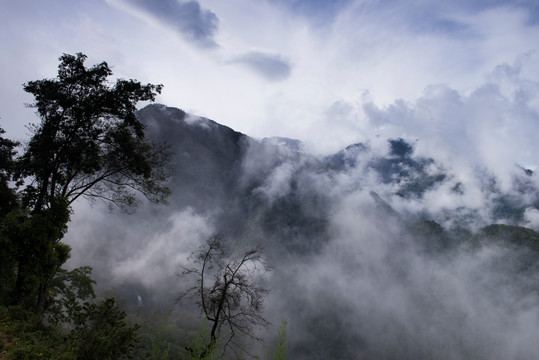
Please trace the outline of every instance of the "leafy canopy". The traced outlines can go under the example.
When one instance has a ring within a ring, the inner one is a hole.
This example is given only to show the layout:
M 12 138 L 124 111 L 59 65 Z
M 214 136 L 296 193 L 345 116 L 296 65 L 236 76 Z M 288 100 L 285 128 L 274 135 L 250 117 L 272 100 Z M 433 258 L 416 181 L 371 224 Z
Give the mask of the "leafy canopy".
M 2 137 L 3 132 L 0 128 L 0 198 L 4 200 L 0 209 L 0 250 L 5 265 L 0 267 L 0 273 L 5 280 L 0 282 L 1 302 L 24 304 L 28 307 L 35 306 L 40 315 L 46 310 L 52 280 L 69 257 L 70 248 L 61 241 L 67 229 L 73 202 L 81 197 L 104 200 L 109 206 L 117 205 L 125 210 L 132 209 L 140 200 L 142 195 L 153 202 L 163 202 L 169 191 L 165 184 L 165 171 L 169 156 L 165 144 L 152 144 L 145 139 L 144 126 L 136 117 L 136 106 L 139 101 L 153 101 L 163 85 L 142 84 L 135 80 L 107 80 L 113 74 L 106 61 L 90 67 L 85 66 L 86 55 L 79 53 L 75 55 L 65 54 L 61 56 L 56 78 L 31 81 L 24 85 L 24 90 L 33 95 L 36 100 L 29 106 L 35 109 L 41 121 L 28 127 L 33 133 L 21 156 L 14 158 L 17 144 Z M 13 190 L 10 184 L 18 184 Z
M 136 203 L 136 192 L 141 193 L 153 202 L 163 201 L 168 192 L 163 183 L 165 179 L 163 171 L 167 156 L 164 146 L 147 143 L 144 138 L 144 127 L 135 115 L 136 105 L 139 101 L 153 101 L 157 93 L 161 93 L 162 85 L 142 84 L 135 80 L 118 79 L 114 84 L 106 79 L 113 74 L 107 63 L 103 62 L 88 68 L 84 67 L 87 56 L 80 53 L 74 55 L 61 55 L 57 78 L 31 81 L 24 85 L 24 90 L 34 95 L 36 101 L 29 106 L 36 108 L 42 123 L 30 126 L 33 135 L 20 162 L 20 176 L 32 179 L 30 185 L 25 189 L 24 201 L 38 211 L 51 206 L 61 197 L 70 204 L 81 196 L 104 199 L 109 205 L 115 204 L 127 208 Z

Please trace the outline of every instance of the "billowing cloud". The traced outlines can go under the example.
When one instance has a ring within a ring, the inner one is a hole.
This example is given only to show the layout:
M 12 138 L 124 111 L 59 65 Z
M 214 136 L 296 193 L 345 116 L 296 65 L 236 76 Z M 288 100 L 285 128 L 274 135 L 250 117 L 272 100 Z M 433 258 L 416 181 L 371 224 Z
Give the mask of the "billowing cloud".
M 391 221 L 370 215 L 372 209 L 344 204 L 334 218 L 335 236 L 320 255 L 279 269 L 275 276 L 281 284 L 271 296 L 272 310 L 288 319 L 290 326 L 290 343 L 297 358 L 342 358 L 393 359 L 398 352 L 399 359 L 436 358 L 447 359 L 507 359 L 512 358 L 533 359 L 538 347 L 533 339 L 538 330 L 535 320 L 539 314 L 539 305 L 536 297 L 517 296 L 532 282 L 517 273 L 518 259 L 509 248 L 487 247 L 476 252 L 464 252 L 458 255 L 435 259 L 423 256 L 403 236 Z
M 287 79 L 291 74 L 291 64 L 280 56 L 278 55 L 252 51 L 235 58 L 230 62 L 245 66 L 259 75 L 269 80 L 276 81 Z
M 170 280 L 172 276 L 177 274 L 180 265 L 186 265 L 186 259 L 199 245 L 212 234 L 211 228 L 207 225 L 208 219 L 194 213 L 191 209 L 172 214 L 169 218 L 170 226 L 166 231 L 154 234 L 145 244 L 140 244 L 132 255 L 119 260 L 112 274 L 117 282 L 137 281 L 149 288 L 159 283 L 164 283 Z
M 515 163 L 528 168 L 538 166 L 534 155 L 539 149 L 535 140 L 529 135 L 539 131 L 538 124 L 539 114 L 535 100 L 539 92 L 539 83 L 521 78 L 522 66 L 518 63 L 513 65 L 507 64 L 500 65 L 488 76 L 486 82 L 467 94 L 463 93 L 444 85 L 429 86 L 421 97 L 414 102 L 397 101 L 392 105 L 380 108 L 370 102 L 363 105 L 366 117 L 372 127 L 387 137 L 407 136 L 414 139 L 419 139 L 418 150 L 425 154 L 436 154 L 455 166 L 465 163 L 472 169 L 484 167 L 495 173 L 502 181 L 503 186 L 510 184 L 511 179 L 507 177 L 517 169 Z M 531 61 L 533 57 L 526 60 Z
M 109 0 L 113 4 L 117 4 L 129 8 L 134 8 L 137 12 L 142 11 L 143 15 L 147 15 L 160 22 L 172 28 L 185 38 L 190 41 L 202 47 L 213 47 L 217 46 L 214 37 L 217 31 L 219 20 L 215 13 L 209 10 L 202 8 L 198 1 L 164 0 L 152 1 L 154 0 Z
M 165 208 L 152 208 L 144 206 L 138 209 L 138 215 L 132 216 L 117 212 L 109 213 L 102 204 L 98 203 L 92 206 L 82 202 L 75 205 L 75 215 L 71 224 L 66 240 L 72 247 L 72 256 L 67 266 L 89 265 L 94 269 L 93 276 L 98 281 L 98 285 L 105 288 L 117 285 L 124 285 L 130 288 L 132 284 L 137 284 L 132 288 L 138 291 L 151 290 L 144 300 L 151 300 L 169 306 L 175 297 L 181 285 L 177 283 L 177 277 L 189 254 L 194 250 L 215 231 L 208 217 L 196 213 L 190 208 L 185 208 L 179 211 L 168 212 Z M 93 239 L 87 242 L 81 239 Z M 136 217 L 140 220 L 132 222 Z

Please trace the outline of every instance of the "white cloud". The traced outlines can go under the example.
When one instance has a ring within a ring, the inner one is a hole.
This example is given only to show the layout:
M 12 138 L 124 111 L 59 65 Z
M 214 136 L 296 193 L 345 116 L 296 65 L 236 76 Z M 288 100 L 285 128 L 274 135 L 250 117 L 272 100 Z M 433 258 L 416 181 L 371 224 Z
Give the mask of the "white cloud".
M 147 239 L 144 245 L 136 247 L 136 251 L 129 256 L 125 256 L 115 262 L 112 272 L 115 281 L 119 283 L 130 281 L 137 281 L 149 288 L 164 287 L 164 284 L 173 284 L 175 276 L 181 273 L 181 266 L 187 266 L 187 259 L 191 253 L 197 249 L 199 245 L 212 235 L 212 231 L 208 224 L 208 219 L 195 214 L 190 209 L 172 215 L 169 220 L 171 224 L 170 228 L 163 232 L 157 233 Z
M 526 226 L 535 230 L 535 231 L 539 231 L 539 210 L 531 208 L 527 208 L 524 214 L 524 217 Z
M 20 86 L 23 81 L 54 76 L 56 59 L 64 52 L 83 51 L 89 55 L 89 62 L 108 61 L 116 75 L 165 85 L 160 101 L 213 119 L 250 135 L 261 137 L 276 135 L 312 140 L 324 151 L 334 150 L 374 131 L 362 121 L 360 109 L 347 116 L 328 118 L 327 110 L 337 102 L 348 103 L 357 108 L 366 92 L 377 106 L 385 106 L 400 98 L 408 102 L 422 97 L 425 89 L 432 84 L 444 84 L 462 94 L 482 83 L 484 75 L 502 63 L 510 64 L 519 56 L 532 50 L 539 35 L 537 24 L 528 21 L 526 8 L 509 6 L 495 7 L 433 4 L 419 2 L 416 9 L 398 1 L 375 5 L 363 2 L 343 2 L 341 11 L 333 9 L 326 23 L 312 21 L 313 10 L 272 3 L 237 0 L 227 2 L 208 0 L 198 2 L 199 14 L 211 14 L 219 19 L 218 31 L 211 20 L 205 38 L 219 43 L 220 47 L 208 52 L 192 46 L 190 39 L 179 37 L 169 21 L 157 21 L 163 17 L 152 15 L 118 0 L 110 0 L 111 7 L 106 2 L 83 7 L 74 3 L 55 14 L 56 3 L 46 5 L 25 1 L 36 6 L 4 4 L 2 10 L 5 27 L 9 29 L 1 64 L 4 69 L 19 68 L 6 74 L 4 113 L 0 114 L 11 131 L 13 119 L 34 120 L 33 114 L 21 108 L 25 98 Z M 230 60 L 249 53 L 276 54 L 294 66 L 286 82 L 273 82 L 229 64 Z M 451 26 L 436 27 L 447 19 L 464 25 L 474 36 L 456 36 Z M 539 73 L 536 65 L 528 64 L 520 77 L 531 80 Z M 410 25 L 422 21 L 431 22 L 417 29 Z M 301 17 L 290 9 L 303 9 Z M 435 14 L 432 20 L 428 20 L 428 14 Z M 15 29 L 33 29 L 28 32 Z M 28 57 L 31 52 L 40 55 Z

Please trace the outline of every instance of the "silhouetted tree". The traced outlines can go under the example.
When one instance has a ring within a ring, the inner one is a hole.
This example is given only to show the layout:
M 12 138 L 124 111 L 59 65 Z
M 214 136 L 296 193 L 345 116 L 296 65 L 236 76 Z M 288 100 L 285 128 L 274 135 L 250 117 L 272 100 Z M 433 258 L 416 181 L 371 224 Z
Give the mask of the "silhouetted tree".
M 210 338 L 204 351 L 209 351 L 215 348 L 222 329 L 225 328 L 229 330 L 228 338 L 224 344 L 225 348 L 230 344 L 237 345 L 233 340 L 234 336 L 238 333 L 257 339 L 253 332 L 253 326 L 268 326 L 268 321 L 262 316 L 263 304 L 263 297 L 268 293 L 267 289 L 257 285 L 258 276 L 270 270 L 259 248 L 250 249 L 238 254 L 230 254 L 225 247 L 222 235 L 218 234 L 212 237 L 188 258 L 194 266 L 184 268 L 182 275 L 192 275 L 197 278 L 196 283 L 180 295 L 177 300 L 181 301 L 186 297 L 194 298 L 196 303 L 207 320 L 211 323 Z
M 15 154 L 15 149 L 18 143 L 2 137 L 5 131 L 0 127 L 0 303 L 5 303 L 9 301 L 8 292 L 13 286 L 15 279 L 14 269 L 16 264 L 13 255 L 13 247 L 10 239 L 6 236 L 7 234 L 1 229 L 5 228 L 6 219 L 6 215 L 16 208 L 18 204 L 16 193 L 14 189 L 10 187 L 10 183 L 13 179 L 13 175 L 15 164 L 14 158 Z
M 25 191 L 26 201 L 31 204 L 34 212 L 54 206 L 58 198 L 66 199 L 68 205 L 82 196 L 102 199 L 109 203 L 131 207 L 136 201 L 136 192 L 141 193 L 153 202 L 163 201 L 168 191 L 162 184 L 165 179 L 163 171 L 166 155 L 162 146 L 151 145 L 145 140 L 144 127 L 135 114 L 138 101 L 153 101 L 163 86 L 150 84 L 144 85 L 134 80 L 118 80 L 112 86 L 106 79 L 113 74 L 105 61 L 89 68 L 84 67 L 86 56 L 80 53 L 75 56 L 66 54 L 61 57 L 57 78 L 32 81 L 24 85 L 24 90 L 34 95 L 36 101 L 32 105 L 41 119 L 41 124 L 31 126 L 33 135 L 20 161 L 21 174 L 32 181 Z
M 15 148 L 20 144 L 16 142 L 3 137 L 5 130 L 0 127 L 0 216 L 5 215 L 15 207 L 17 202 L 15 191 L 9 186 L 9 182 L 13 179 L 13 175 L 15 168 L 15 164 L 14 157 L 16 153 Z
M 50 281 L 69 256 L 69 247 L 60 243 L 67 228 L 72 203 L 79 198 L 102 199 L 110 206 L 117 205 L 126 211 L 139 202 L 138 193 L 153 202 L 163 202 L 169 191 L 164 184 L 165 178 L 164 171 L 168 156 L 165 146 L 147 143 L 144 134 L 144 127 L 135 114 L 138 101 L 153 101 L 163 86 L 150 84 L 144 85 L 137 81 L 120 79 L 113 83 L 107 81 L 112 72 L 105 61 L 88 68 L 84 64 L 86 56 L 80 53 L 74 55 L 61 55 L 57 78 L 31 81 L 24 85 L 24 90 L 35 96 L 35 102 L 29 106 L 36 109 L 42 121 L 29 127 L 33 134 L 23 154 L 17 161 L 18 176 L 26 185 L 21 193 L 21 209 L 16 227 L 11 230 L 17 261 L 17 280 L 15 285 L 14 298 L 20 303 L 34 297 L 38 313 L 43 313 Z M 40 231 L 31 231 L 36 223 Z

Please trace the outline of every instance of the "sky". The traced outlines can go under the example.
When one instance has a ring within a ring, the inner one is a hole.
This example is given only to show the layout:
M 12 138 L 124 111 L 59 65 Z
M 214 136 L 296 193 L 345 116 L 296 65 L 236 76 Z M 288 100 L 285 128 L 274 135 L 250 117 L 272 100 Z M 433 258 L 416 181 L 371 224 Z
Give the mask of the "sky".
M 329 154 L 357 142 L 366 142 L 375 154 L 387 154 L 387 139 L 401 137 L 414 145 L 414 155 L 434 158 L 469 189 L 461 203 L 439 191 L 399 206 L 416 211 L 463 207 L 484 208 L 483 183 L 476 181 L 478 168 L 493 174 L 502 190 L 510 190 L 516 165 L 539 171 L 539 2 L 535 0 L 379 0 L 200 0 L 196 1 L 174 0 L 8 0 L 0 2 L 0 124 L 10 139 L 27 140 L 26 124 L 39 121 L 33 110 L 24 106 L 34 99 L 23 91 L 24 82 L 56 76 L 59 57 L 64 53 L 86 53 L 88 66 L 106 60 L 117 77 L 165 85 L 157 101 L 216 121 L 255 138 L 278 136 L 300 139 L 311 153 Z M 361 205 L 372 188 L 351 195 L 340 191 L 358 180 L 354 174 L 341 180 L 344 186 L 324 189 L 340 203 L 331 224 L 338 231 L 330 246 L 314 258 L 290 267 L 290 283 L 306 284 L 307 299 L 317 299 L 323 295 L 350 293 L 352 298 L 366 298 L 349 318 L 364 327 L 399 323 L 411 326 L 391 333 L 396 341 L 403 332 L 421 348 L 446 338 L 445 325 L 451 322 L 452 339 L 469 338 L 503 360 L 516 352 L 508 344 L 536 353 L 538 304 L 524 306 L 516 318 L 498 310 L 516 306 L 510 281 L 501 288 L 509 294 L 498 298 L 487 295 L 499 292 L 498 276 L 488 277 L 478 290 L 472 275 L 497 274 L 495 265 L 505 263 L 505 252 L 496 251 L 461 257 L 436 265 L 422 258 L 408 264 L 414 256 L 405 255 L 409 281 L 402 286 L 399 264 L 383 264 L 401 247 L 393 247 L 400 231 L 368 217 L 373 207 Z M 93 247 L 101 259 L 109 256 L 118 263 L 109 269 L 117 277 L 146 273 L 158 263 L 163 267 L 149 273 L 148 283 L 157 284 L 162 277 L 173 276 L 177 262 L 188 254 L 186 249 L 213 232 L 204 216 L 187 211 L 171 215 L 170 234 L 162 234 L 150 227 L 142 234 L 156 232 L 147 248 L 134 246 L 96 247 L 105 241 L 97 230 L 108 231 L 118 219 L 83 207 L 80 203 L 70 229 L 72 239 L 90 239 L 83 245 L 73 241 L 73 261 L 85 265 L 90 253 L 79 250 Z M 418 311 L 416 296 L 427 303 L 431 286 L 435 305 L 427 323 Z M 121 227 L 122 244 L 131 244 L 138 228 Z M 319 287 L 319 279 L 328 273 L 343 281 L 330 282 L 329 292 Z M 370 262 L 365 273 L 358 277 L 346 267 Z M 270 305 L 277 314 L 286 313 L 285 304 L 275 299 Z M 539 211 L 533 210 L 527 221 L 539 230 Z M 373 342 L 390 327 L 373 328 Z M 461 308 L 469 317 L 464 326 L 458 322 Z M 345 296 L 325 302 L 329 304 L 346 301 Z M 372 349 L 395 349 L 381 344 Z M 279 168 L 285 177 L 290 168 Z M 372 358 L 383 358 L 383 354 L 373 354 Z M 448 310 L 437 315 L 438 307 Z
M 539 133 L 537 122 L 539 77 L 539 4 L 534 0 L 501 1 L 461 0 L 447 2 L 427 0 L 336 0 L 226 0 L 96 0 L 91 2 L 79 0 L 19 0 L 0 3 L 1 51 L 0 123 L 10 138 L 27 139 L 26 124 L 38 121 L 32 109 L 24 106 L 34 99 L 21 88 L 26 81 L 55 77 L 59 58 L 64 53 L 86 53 L 88 66 L 106 60 L 117 77 L 137 79 L 145 83 L 162 83 L 165 89 L 156 101 L 211 119 L 256 138 L 279 136 L 301 139 L 309 150 L 321 153 L 335 152 L 351 143 L 395 136 L 411 139 L 437 140 L 437 147 L 470 151 L 465 132 L 478 133 L 487 128 L 502 138 L 508 129 L 515 132 L 505 148 L 524 146 L 513 158 L 529 167 L 534 166 L 534 146 L 530 135 Z M 491 121 L 482 117 L 503 113 L 512 118 Z M 457 113 L 465 118 L 452 118 Z

